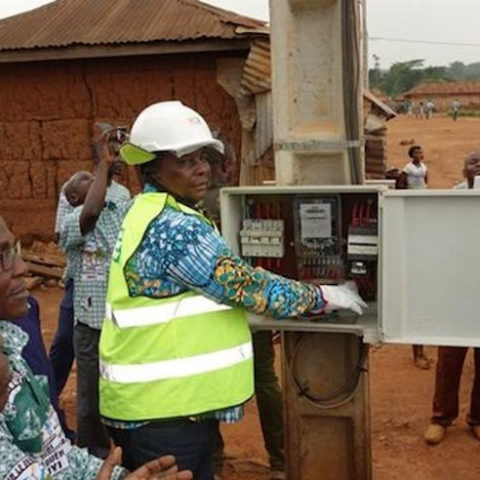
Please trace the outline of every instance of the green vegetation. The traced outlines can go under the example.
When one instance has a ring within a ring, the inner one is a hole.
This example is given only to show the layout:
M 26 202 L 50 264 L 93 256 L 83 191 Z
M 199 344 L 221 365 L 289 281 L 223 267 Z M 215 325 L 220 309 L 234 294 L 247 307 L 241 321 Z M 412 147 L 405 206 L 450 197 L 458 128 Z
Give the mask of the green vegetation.
M 480 80 L 480 62 L 478 62 L 466 65 L 458 61 L 452 63 L 448 66 L 432 66 L 424 67 L 424 60 L 417 59 L 406 62 L 399 62 L 394 64 L 387 70 L 380 69 L 380 61 L 379 57 L 374 55 L 375 63 L 374 68 L 369 70 L 369 76 L 370 88 L 374 88 L 378 89 L 392 97 L 399 95 L 408 91 L 421 83 L 431 81 L 469 81 Z

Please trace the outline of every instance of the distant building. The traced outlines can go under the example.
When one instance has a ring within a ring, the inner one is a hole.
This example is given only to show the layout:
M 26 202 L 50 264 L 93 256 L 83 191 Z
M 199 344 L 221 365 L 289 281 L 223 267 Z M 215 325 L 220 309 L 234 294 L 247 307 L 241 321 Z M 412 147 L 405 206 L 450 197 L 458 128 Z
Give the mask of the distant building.
M 442 111 L 447 111 L 451 108 L 452 102 L 457 98 L 463 108 L 472 109 L 480 109 L 480 81 L 472 81 L 470 82 L 425 82 L 415 87 L 403 95 L 404 98 L 409 100 L 418 105 L 421 101 L 425 103 L 428 99 L 433 101 L 437 110 Z
M 154 102 L 177 99 L 200 112 L 212 127 L 219 128 L 230 140 L 239 160 L 255 149 L 254 139 L 245 147 L 245 125 L 253 131 L 256 123 L 255 93 L 240 83 L 243 75 L 252 77 L 242 70 L 253 46 L 269 35 L 264 23 L 192 0 L 58 0 L 39 8 L 0 21 L 0 212 L 16 235 L 21 236 L 27 233 L 48 238 L 53 232 L 54 214 L 59 191 L 63 183 L 74 171 L 91 168 L 91 144 L 94 122 L 105 121 L 128 126 L 144 107 Z M 129 168 L 124 180 L 132 189 L 137 182 L 134 170 Z M 243 106 L 248 99 L 253 106 L 247 111 Z

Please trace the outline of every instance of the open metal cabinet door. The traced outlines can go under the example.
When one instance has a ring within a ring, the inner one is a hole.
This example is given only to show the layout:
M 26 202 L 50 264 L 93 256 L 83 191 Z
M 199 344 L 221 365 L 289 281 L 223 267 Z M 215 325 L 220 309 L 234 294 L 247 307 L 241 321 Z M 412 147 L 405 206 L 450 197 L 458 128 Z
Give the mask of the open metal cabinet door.
M 480 190 L 426 190 L 422 191 L 389 191 L 384 193 L 381 210 L 381 299 L 380 309 L 383 340 L 388 343 L 414 343 L 436 345 L 469 346 L 480 346 Z

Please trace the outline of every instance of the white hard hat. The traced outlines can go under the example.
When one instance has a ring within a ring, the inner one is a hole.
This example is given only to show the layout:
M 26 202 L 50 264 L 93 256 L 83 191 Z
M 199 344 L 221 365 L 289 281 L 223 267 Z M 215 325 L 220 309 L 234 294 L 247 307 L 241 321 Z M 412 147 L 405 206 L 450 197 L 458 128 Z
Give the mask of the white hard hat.
M 221 141 L 214 139 L 206 122 L 197 112 L 184 105 L 179 101 L 168 101 L 153 104 L 142 111 L 135 120 L 130 133 L 130 141 L 123 144 L 120 150 L 121 155 L 125 162 L 132 165 L 145 163 L 157 158 L 151 152 L 167 151 L 173 153 L 178 157 L 191 153 L 203 147 L 210 146 L 223 153 L 223 145 Z

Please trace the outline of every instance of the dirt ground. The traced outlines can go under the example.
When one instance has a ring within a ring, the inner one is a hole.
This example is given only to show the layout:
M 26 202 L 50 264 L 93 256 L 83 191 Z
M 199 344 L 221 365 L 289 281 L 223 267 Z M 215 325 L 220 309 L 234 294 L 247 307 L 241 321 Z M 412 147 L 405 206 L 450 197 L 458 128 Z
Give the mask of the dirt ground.
M 478 480 L 480 469 L 480 442 L 471 435 L 465 423 L 473 372 L 471 351 L 468 356 L 462 380 L 461 397 L 461 411 L 458 421 L 450 428 L 447 439 L 439 446 L 429 447 L 424 444 L 422 434 L 429 422 L 434 381 L 434 370 L 422 371 L 413 367 L 410 346 L 383 346 L 370 349 L 371 428 L 374 480 L 457 480 Z M 430 173 L 430 187 L 435 188 L 449 188 L 461 179 L 462 160 L 471 150 L 480 149 L 480 119 L 461 118 L 455 123 L 449 118 L 440 117 L 423 121 L 402 117 L 389 121 L 388 148 L 390 165 L 402 167 L 406 161 L 408 146 L 399 145 L 401 141 L 412 139 L 423 146 Z M 236 459 L 251 460 L 249 469 L 246 462 L 231 462 L 225 467 L 223 480 L 267 480 L 266 459 L 255 405 L 252 401 L 247 407 L 246 417 L 240 424 L 224 428 L 227 455 Z M 56 287 L 47 289 L 37 288 L 34 293 L 40 301 L 45 341 L 49 345 L 56 326 L 58 306 L 62 290 Z M 75 376 L 73 372 L 62 399 L 71 425 L 74 425 L 75 395 Z M 435 359 L 436 349 L 428 346 L 427 353 Z

